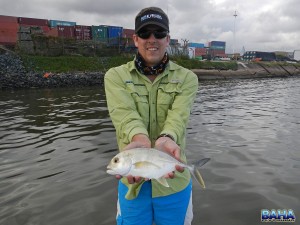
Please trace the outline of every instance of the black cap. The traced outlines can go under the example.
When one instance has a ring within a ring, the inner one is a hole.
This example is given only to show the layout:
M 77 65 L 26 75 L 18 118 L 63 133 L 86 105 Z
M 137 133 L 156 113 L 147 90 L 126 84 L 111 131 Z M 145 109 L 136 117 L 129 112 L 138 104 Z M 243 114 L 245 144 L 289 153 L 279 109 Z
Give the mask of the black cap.
M 157 7 L 150 7 L 148 8 L 142 9 L 138 14 L 135 19 L 135 33 L 138 33 L 139 30 L 144 27 L 148 25 L 155 25 L 159 26 L 164 29 L 164 30 L 169 31 L 169 21 L 168 17 L 164 12 L 163 10 Z

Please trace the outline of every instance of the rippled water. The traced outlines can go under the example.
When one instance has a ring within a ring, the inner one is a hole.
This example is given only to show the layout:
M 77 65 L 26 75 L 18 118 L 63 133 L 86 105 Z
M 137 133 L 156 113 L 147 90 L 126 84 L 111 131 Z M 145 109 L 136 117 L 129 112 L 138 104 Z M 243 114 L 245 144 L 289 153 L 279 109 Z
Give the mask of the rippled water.
M 105 173 L 105 167 L 112 156 L 117 153 L 117 147 L 114 130 L 107 112 L 104 92 L 101 87 L 83 88 L 0 91 L 0 225 L 90 225 L 115 224 L 116 204 L 116 180 Z M 300 78 L 295 78 L 281 79 L 234 80 L 224 81 L 202 81 L 192 113 L 188 129 L 187 159 L 211 157 L 211 161 L 202 168 L 202 174 L 206 182 L 207 189 L 203 191 L 195 184 L 193 193 L 194 203 L 194 224 L 213 225 L 221 224 L 236 225 L 247 224 L 251 225 L 260 224 L 260 210 L 264 208 L 269 209 L 293 209 L 296 217 L 300 215 Z

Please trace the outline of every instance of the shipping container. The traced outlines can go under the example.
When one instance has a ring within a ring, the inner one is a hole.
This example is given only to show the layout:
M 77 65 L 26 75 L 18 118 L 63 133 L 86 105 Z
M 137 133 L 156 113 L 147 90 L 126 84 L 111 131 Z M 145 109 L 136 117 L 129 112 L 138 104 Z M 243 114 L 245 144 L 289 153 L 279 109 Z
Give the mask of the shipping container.
M 92 39 L 96 41 L 101 41 L 99 42 L 107 43 L 108 41 L 108 27 L 104 25 L 100 25 L 102 26 L 93 26 L 91 27 L 92 33 Z
M 40 33 L 39 30 L 43 31 L 41 32 L 45 34 L 46 33 L 50 30 L 50 28 L 47 24 L 47 26 L 42 26 L 30 25 L 22 24 L 24 25 L 20 25 L 19 29 L 19 31 L 20 33 L 20 30 L 22 33 L 22 30 L 21 30 L 20 29 L 22 29 L 26 27 L 27 27 L 33 31 L 35 30 L 39 31 L 37 32 Z
M 122 39 L 123 27 L 113 26 L 108 26 L 108 42 L 110 46 L 117 46 L 121 45 L 122 41 Z
M 204 44 L 202 43 L 188 43 L 188 47 L 200 48 L 204 48 Z
M 223 54 L 221 55 L 225 54 L 225 49 L 211 49 L 210 47 L 210 52 L 211 50 L 212 54 Z
M 224 50 L 225 52 L 225 46 L 210 46 L 210 49 L 217 50 Z
M 18 22 L 17 17 L 5 16 L 0 15 L 0 44 L 5 45 L 15 45 L 17 41 L 19 25 Z
M 18 18 L 16 17 L 10 16 L 0 15 L 0 23 L 18 23 Z
M 110 38 L 114 38 L 118 37 L 116 38 L 122 37 L 123 29 L 123 27 L 113 26 L 108 26 L 108 36 L 109 40 Z
M 178 39 L 170 39 L 170 45 L 171 45 L 175 46 L 179 44 L 179 43 Z
M 92 39 L 91 30 L 91 26 L 87 26 L 77 25 L 75 27 L 75 36 L 76 40 L 90 40 Z
M 129 48 L 134 48 L 135 46 L 133 38 L 134 33 L 135 35 L 135 30 L 133 29 L 125 29 L 124 27 L 122 35 L 122 45 L 126 48 L 131 47 Z
M 131 37 L 135 34 L 135 30 L 133 29 L 128 29 L 124 28 L 122 33 L 122 37 L 125 38 L 133 38 Z
M 45 33 L 46 36 L 57 37 L 58 37 L 58 28 L 56 27 L 52 28 L 50 28 L 48 32 Z
M 213 47 L 211 46 L 218 47 L 216 46 L 220 47 L 224 47 L 225 49 L 226 43 L 227 42 L 221 41 L 212 41 L 209 43 L 209 47 Z
M 213 49 L 209 48 L 207 52 L 208 53 L 206 54 L 211 56 L 211 58 L 215 58 L 217 57 L 221 58 L 222 57 L 226 57 L 225 49 Z
M 57 25 L 58 37 L 66 38 L 71 39 L 75 39 L 75 27 L 73 26 L 63 26 Z
M 206 55 L 206 48 L 195 48 L 195 56 L 197 57 L 201 56 Z
M 40 26 L 48 26 L 48 20 L 44 19 L 30 18 L 22 17 L 18 17 L 18 23 L 21 25 L 25 25 Z
M 49 20 L 49 25 L 52 29 L 52 27 L 63 26 L 76 26 L 76 22 L 67 21 L 55 20 Z

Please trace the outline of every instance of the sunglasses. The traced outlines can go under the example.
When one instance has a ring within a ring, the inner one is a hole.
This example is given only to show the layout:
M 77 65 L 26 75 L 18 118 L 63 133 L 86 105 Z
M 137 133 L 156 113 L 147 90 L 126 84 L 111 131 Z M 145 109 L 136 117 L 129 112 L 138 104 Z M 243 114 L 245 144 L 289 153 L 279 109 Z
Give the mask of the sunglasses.
M 156 39 L 160 39 L 164 38 L 168 35 L 168 31 L 140 31 L 142 32 L 138 32 L 137 34 L 140 38 L 144 39 L 148 39 L 151 35 L 152 33 Z

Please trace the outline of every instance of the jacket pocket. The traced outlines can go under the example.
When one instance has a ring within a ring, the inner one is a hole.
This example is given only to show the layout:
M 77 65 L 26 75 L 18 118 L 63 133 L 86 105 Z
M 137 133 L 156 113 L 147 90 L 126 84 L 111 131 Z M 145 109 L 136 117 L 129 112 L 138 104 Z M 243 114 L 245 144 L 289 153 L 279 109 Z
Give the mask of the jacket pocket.
M 179 86 L 179 84 L 175 83 L 167 83 L 169 84 L 159 86 L 158 88 L 157 99 L 157 119 L 158 121 L 162 126 L 163 127 L 166 120 L 168 114 L 168 110 L 172 109 L 172 106 L 177 95 L 181 93 L 182 92 Z
M 148 96 L 149 94 L 146 87 L 142 85 L 140 86 L 136 86 L 132 83 L 127 83 L 126 86 L 127 91 L 131 94 L 133 98 L 136 103 L 139 102 L 148 103 Z
M 177 94 L 180 94 L 182 91 L 179 86 L 179 83 L 169 83 L 165 85 L 160 85 L 158 88 L 157 104 L 159 105 L 163 104 L 164 105 L 172 105 L 173 102 Z

